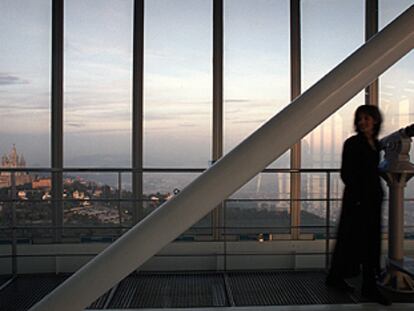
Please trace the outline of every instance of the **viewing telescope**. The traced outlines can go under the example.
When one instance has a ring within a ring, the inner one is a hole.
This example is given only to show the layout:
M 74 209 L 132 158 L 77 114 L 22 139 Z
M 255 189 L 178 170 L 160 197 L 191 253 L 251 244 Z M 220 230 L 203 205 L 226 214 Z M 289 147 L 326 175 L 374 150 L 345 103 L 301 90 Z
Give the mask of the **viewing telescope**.
M 382 172 L 414 172 L 414 165 L 410 162 L 409 153 L 411 146 L 411 139 L 414 135 L 414 123 L 393 133 L 381 139 L 380 142 L 381 149 L 385 151 L 384 158 L 379 167 Z
M 385 152 L 384 158 L 379 167 L 382 176 L 386 181 L 389 188 L 389 203 L 388 232 L 389 236 L 388 241 L 388 257 L 386 270 L 382 277 L 381 284 L 384 287 L 402 293 L 414 293 L 414 278 L 413 259 L 404 256 L 404 189 L 409 179 L 414 176 L 414 165 L 410 161 L 409 153 L 411 146 L 411 139 L 414 135 L 414 124 L 401 129 L 385 137 L 380 140 L 380 146 Z

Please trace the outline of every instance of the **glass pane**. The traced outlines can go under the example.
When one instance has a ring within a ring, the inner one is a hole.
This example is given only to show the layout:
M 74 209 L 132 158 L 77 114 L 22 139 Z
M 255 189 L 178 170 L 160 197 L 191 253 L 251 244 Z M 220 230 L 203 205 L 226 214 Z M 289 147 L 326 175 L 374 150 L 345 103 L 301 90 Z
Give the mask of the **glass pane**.
M 241 0 L 226 0 L 225 5 L 225 14 L 224 89 L 224 138 L 225 152 L 229 152 L 237 145 L 283 108 L 290 102 L 290 67 L 289 62 L 290 44 L 289 1 L 277 1 L 261 0 L 257 1 Z M 271 166 L 289 167 L 289 156 L 286 154 Z
M 231 195 L 231 199 L 262 199 L 268 201 L 273 199 L 282 200 L 286 200 L 289 206 L 290 192 L 290 173 L 265 173 L 260 173 L 234 193 Z
M 226 201 L 225 220 L 226 234 L 229 239 L 244 240 L 265 240 L 280 239 L 282 234 L 288 234 L 290 231 L 290 173 L 279 173 L 267 172 L 259 174 L 236 192 Z
M 38 166 L 45 167 L 50 165 L 50 79 L 51 45 L 50 41 L 51 35 L 51 0 L 30 1 L 20 0 L 1 0 L 0 8 L 0 65 L 0 156 L 7 155 L 11 152 L 14 144 L 21 158 L 24 154 L 25 164 L 17 163 L 2 164 L 2 166 Z
M 159 167 L 207 167 L 211 152 L 211 127 L 212 71 L 211 65 L 212 53 L 212 1 L 198 0 L 182 0 L 178 1 L 158 0 L 153 0 L 145 2 L 145 60 L 144 149 L 144 166 Z
M 330 236 L 334 236 L 339 221 L 343 188 L 343 184 L 337 172 L 329 172 L 330 184 L 329 203 L 328 200 L 327 186 L 328 178 L 328 174 L 325 172 L 313 172 L 309 173 L 301 173 L 302 188 L 301 197 L 302 201 L 301 206 L 301 227 L 302 225 L 301 234 L 312 234 L 306 238 L 314 238 L 318 239 L 325 238 L 326 234 L 326 221 L 328 210 L 328 203 L 329 205 L 329 214 Z
M 144 176 L 143 202 L 144 210 L 144 217 L 152 212 L 164 203 L 176 195 L 196 178 L 201 174 L 197 173 L 187 173 L 145 173 Z M 180 236 L 179 240 L 191 241 L 197 239 L 203 239 L 203 236 L 211 235 L 211 216 L 208 214 L 195 224 L 186 232 Z
M 120 226 L 120 218 L 125 220 L 126 216 L 121 210 L 119 200 L 121 197 L 118 187 L 118 173 L 87 173 L 69 172 L 65 174 L 64 183 L 64 221 L 66 226 L 108 225 Z
M 384 123 L 382 135 L 387 135 L 414 122 L 414 76 L 413 72 L 414 64 L 414 53 L 410 52 L 384 73 L 380 78 L 380 107 L 384 116 Z M 383 28 L 413 4 L 412 0 L 399 0 L 391 1 L 379 0 L 379 29 Z M 411 178 L 405 189 L 404 220 L 406 238 L 413 238 L 414 226 L 414 190 L 414 183 Z M 384 219 L 383 226 L 386 231 L 388 228 L 388 207 L 389 201 L 384 201 Z M 411 146 L 410 157 L 411 162 L 413 162 L 414 156 L 413 149 Z
M 74 0 L 65 2 L 65 71 L 64 154 L 65 166 L 129 166 L 131 162 L 131 104 L 132 50 L 132 1 L 118 0 Z
M 256 240 L 261 242 L 271 240 L 285 239 L 290 233 L 290 215 L 288 205 L 278 201 L 254 200 L 241 199 L 237 200 L 231 199 L 226 201 L 225 210 L 225 233 L 228 240 Z
M 302 79 L 303 91 L 310 87 L 364 43 L 364 1 L 360 0 L 347 1 L 331 0 L 303 0 L 302 5 L 302 56 L 303 72 Z M 363 91 L 337 112 L 306 136 L 302 142 L 302 166 L 308 168 L 338 168 L 340 164 L 343 141 L 354 132 L 353 127 L 353 113 L 357 106 L 364 104 Z
M 380 107 L 384 115 L 384 119 L 383 136 L 408 125 L 414 121 L 413 115 L 414 105 L 414 77 L 413 72 L 408 68 L 414 68 L 414 60 L 413 53 L 411 52 L 403 58 L 383 74 L 380 78 Z M 405 1 L 400 0 L 392 2 L 384 1 L 379 1 L 379 28 L 381 29 L 412 5 L 412 1 Z
M 63 237 L 65 241 L 73 243 L 85 242 L 89 243 L 94 242 L 111 242 L 128 230 L 131 224 L 133 202 L 128 200 L 131 196 L 130 177 L 128 173 L 108 172 L 103 173 L 87 172 L 73 172 L 67 171 L 64 176 L 64 193 L 63 197 L 64 201 L 64 228 Z

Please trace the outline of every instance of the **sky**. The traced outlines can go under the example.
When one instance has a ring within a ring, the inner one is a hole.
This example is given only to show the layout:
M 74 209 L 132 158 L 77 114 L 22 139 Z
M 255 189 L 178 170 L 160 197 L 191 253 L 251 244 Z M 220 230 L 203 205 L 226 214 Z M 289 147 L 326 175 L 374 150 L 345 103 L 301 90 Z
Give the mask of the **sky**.
M 207 167 L 211 152 L 212 48 L 212 0 L 146 0 L 145 5 L 144 98 L 144 166 Z M 65 166 L 129 166 L 131 158 L 132 0 L 71 0 L 65 3 L 64 156 Z M 227 152 L 290 102 L 289 48 L 289 0 L 225 0 L 224 33 L 224 112 L 225 148 Z M 29 166 L 48 166 L 50 161 L 50 120 L 51 0 L 0 0 L 0 154 L 8 152 L 14 142 L 19 152 L 23 152 Z M 363 43 L 364 0 L 302 0 L 302 86 L 303 92 Z M 406 115 L 401 118 L 391 117 L 387 127 L 388 131 L 395 130 L 403 122 L 412 122 L 410 115 L 414 108 L 413 75 L 414 59 L 412 52 L 381 78 L 381 98 L 386 113 Z M 343 140 L 352 130 L 352 111 L 364 101 L 362 92 L 353 101 L 304 140 L 304 150 L 320 155 L 327 148 L 332 151 L 337 162 Z M 380 26 L 382 27 L 414 2 L 409 0 L 381 0 L 380 5 Z M 311 166 L 318 162 L 309 156 L 304 163 Z

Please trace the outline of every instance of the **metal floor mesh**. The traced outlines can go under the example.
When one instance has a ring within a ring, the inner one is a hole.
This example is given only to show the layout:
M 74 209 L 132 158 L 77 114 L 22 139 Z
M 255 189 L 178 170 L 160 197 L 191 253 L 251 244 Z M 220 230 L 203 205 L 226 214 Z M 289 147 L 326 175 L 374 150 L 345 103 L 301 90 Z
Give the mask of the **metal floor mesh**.
M 339 293 L 328 288 L 325 284 L 325 274 L 320 272 L 306 272 L 278 271 L 276 272 L 251 272 L 229 273 L 229 280 L 235 305 L 242 306 L 273 305 L 292 305 L 315 304 L 337 304 L 354 303 L 354 301 L 350 296 Z
M 5 284 L 11 279 L 11 276 L 5 275 L 4 276 L 0 276 L 0 288 Z
M 91 309 L 99 310 L 108 309 L 155 308 L 190 308 L 240 306 L 299 305 L 322 304 L 348 304 L 364 302 L 358 294 L 350 295 L 332 290 L 325 285 L 325 273 L 321 271 L 270 271 L 262 272 L 256 271 L 252 272 L 170 273 L 139 273 L 130 275 L 88 307 Z M 0 291 L 0 310 L 19 311 L 27 310 L 48 293 L 66 279 L 67 275 L 21 275 L 16 278 Z M 392 296 L 394 302 L 414 302 L 414 295 Z M 352 285 L 358 286 L 358 281 Z
M 228 305 L 227 299 L 225 293 L 224 283 L 222 274 L 205 273 L 203 274 L 186 273 L 182 274 L 140 274 L 128 277 L 120 283 L 109 305 L 110 308 L 118 309 L 127 308 L 160 308 L 211 307 L 220 307 Z
M 50 292 L 68 277 L 64 275 L 56 276 L 58 275 L 23 275 L 16 278 L 0 291 L 0 310 L 21 311 L 27 310 L 34 304 Z

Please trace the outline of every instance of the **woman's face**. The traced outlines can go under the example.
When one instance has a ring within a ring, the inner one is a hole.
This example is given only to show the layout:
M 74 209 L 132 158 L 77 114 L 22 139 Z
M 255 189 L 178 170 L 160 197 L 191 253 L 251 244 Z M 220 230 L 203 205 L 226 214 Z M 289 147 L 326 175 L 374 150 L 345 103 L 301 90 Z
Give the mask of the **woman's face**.
M 360 132 L 366 135 L 372 135 L 374 130 L 375 122 L 373 117 L 369 115 L 364 113 L 360 113 L 358 116 L 358 118 L 357 125 Z

